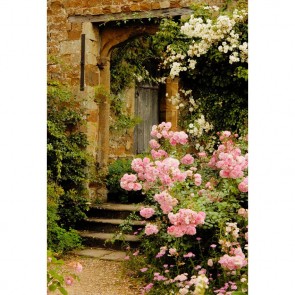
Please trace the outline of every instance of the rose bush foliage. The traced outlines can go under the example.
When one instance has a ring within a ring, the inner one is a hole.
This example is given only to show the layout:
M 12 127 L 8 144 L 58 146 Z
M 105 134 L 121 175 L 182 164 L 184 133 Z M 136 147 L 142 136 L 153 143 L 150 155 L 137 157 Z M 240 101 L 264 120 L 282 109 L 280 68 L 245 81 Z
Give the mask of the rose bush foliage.
M 247 220 L 247 192 L 248 188 L 247 179 L 248 157 L 246 148 L 246 139 L 228 131 L 218 133 L 220 143 L 212 155 L 204 153 L 189 153 L 188 136 L 184 131 L 171 131 L 171 123 L 163 122 L 157 126 L 153 126 L 151 133 L 152 138 L 150 142 L 151 151 L 150 155 L 143 158 L 135 158 L 130 165 L 135 173 L 124 175 L 121 180 L 121 188 L 128 190 L 140 190 L 146 195 L 144 204 L 140 211 L 143 225 L 135 234 L 140 236 L 141 244 L 134 252 L 130 251 L 126 259 L 136 275 L 140 277 L 146 282 L 146 286 L 142 289 L 142 294 L 247 294 L 247 243 L 248 239 Z

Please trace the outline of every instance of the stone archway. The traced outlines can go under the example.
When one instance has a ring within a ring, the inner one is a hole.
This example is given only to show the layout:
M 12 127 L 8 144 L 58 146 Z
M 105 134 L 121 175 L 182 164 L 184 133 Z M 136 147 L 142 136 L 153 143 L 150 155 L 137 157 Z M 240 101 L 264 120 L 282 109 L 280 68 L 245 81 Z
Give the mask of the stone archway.
M 145 25 L 141 26 L 131 26 L 120 28 L 108 27 L 103 30 L 100 34 L 101 38 L 100 55 L 98 59 L 98 66 L 100 69 L 100 84 L 104 86 L 105 94 L 100 95 L 99 100 L 99 144 L 100 150 L 98 154 L 99 161 L 102 168 L 107 167 L 109 159 L 109 143 L 110 139 L 109 137 L 110 119 L 109 121 L 110 113 L 110 103 L 108 95 L 110 94 L 110 56 L 113 48 L 126 41 L 129 39 L 140 36 L 144 34 L 153 34 L 157 31 L 158 27 L 157 25 Z
M 147 17 L 154 17 L 158 18 L 170 16 L 178 16 L 191 13 L 190 9 L 169 9 L 162 15 L 159 9 L 156 15 L 152 16 L 150 11 L 147 15 L 142 16 L 138 15 L 136 22 L 130 13 L 129 17 L 124 14 L 124 19 L 128 20 L 133 19 L 133 22 L 127 22 L 123 27 L 118 27 L 113 19 L 113 15 L 110 15 L 111 20 L 107 21 L 108 15 L 100 16 L 72 16 L 68 19 L 75 24 L 75 22 L 82 23 L 82 34 L 86 34 L 86 44 L 92 50 L 89 57 L 86 55 L 90 53 L 86 51 L 85 76 L 85 85 L 86 93 L 93 93 L 94 88 L 99 85 L 102 90 L 95 99 L 98 104 L 96 108 L 93 105 L 93 115 L 91 115 L 91 134 L 95 132 L 96 143 L 92 144 L 96 149 L 96 157 L 98 166 L 101 171 L 106 171 L 109 163 L 110 143 L 110 59 L 113 48 L 130 39 L 146 34 L 152 34 L 156 33 L 158 29 L 158 25 L 147 21 Z M 178 90 L 178 80 L 167 79 L 166 86 L 166 92 L 168 95 L 163 103 L 161 112 L 165 114 L 162 118 L 166 121 L 170 121 L 176 130 L 177 128 L 177 110 L 169 100 L 170 97 L 177 94 Z M 90 191 L 96 191 L 93 196 L 98 194 L 103 202 L 106 200 L 107 190 L 104 188 L 95 188 L 96 184 Z M 96 131 L 94 131 L 94 125 L 96 125 Z

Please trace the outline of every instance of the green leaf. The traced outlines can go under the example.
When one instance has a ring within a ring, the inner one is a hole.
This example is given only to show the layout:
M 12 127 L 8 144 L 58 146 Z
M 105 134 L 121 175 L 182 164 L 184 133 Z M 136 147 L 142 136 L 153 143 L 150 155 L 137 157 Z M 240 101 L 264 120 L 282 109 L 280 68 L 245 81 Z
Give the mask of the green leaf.
M 67 293 L 66 289 L 62 288 L 64 287 L 60 287 L 58 288 L 61 293 L 62 294 L 64 295 L 68 295 L 68 291 Z
M 57 285 L 55 284 L 50 285 L 48 288 L 50 291 L 55 291 L 57 289 Z
M 235 291 L 231 293 L 233 294 L 231 295 L 245 295 L 247 294 L 241 291 Z

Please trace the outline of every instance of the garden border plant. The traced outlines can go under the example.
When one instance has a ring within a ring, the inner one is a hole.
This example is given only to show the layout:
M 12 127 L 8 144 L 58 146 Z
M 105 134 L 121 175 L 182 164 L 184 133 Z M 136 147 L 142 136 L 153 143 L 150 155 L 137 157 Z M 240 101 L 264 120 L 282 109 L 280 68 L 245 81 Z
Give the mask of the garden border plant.
M 148 283 L 142 290 L 143 293 L 162 294 L 247 294 L 247 242 L 248 238 L 247 221 L 247 194 L 248 189 L 247 174 L 248 158 L 245 149 L 245 143 L 239 145 L 245 138 L 237 139 L 237 135 L 228 131 L 220 132 L 219 137 L 221 143 L 211 156 L 201 152 L 195 157 L 186 153 L 188 146 L 188 135 L 184 132 L 171 132 L 171 123 L 163 123 L 153 127 L 151 134 L 155 139 L 150 140 L 151 154 L 143 159 L 137 158 L 133 160 L 131 166 L 136 174 L 125 174 L 121 180 L 121 187 L 127 190 L 142 190 L 146 195 L 145 204 L 140 213 L 146 223 L 144 227 L 134 234 L 139 235 L 141 240 L 140 248 L 126 256 L 129 265 L 135 274 Z

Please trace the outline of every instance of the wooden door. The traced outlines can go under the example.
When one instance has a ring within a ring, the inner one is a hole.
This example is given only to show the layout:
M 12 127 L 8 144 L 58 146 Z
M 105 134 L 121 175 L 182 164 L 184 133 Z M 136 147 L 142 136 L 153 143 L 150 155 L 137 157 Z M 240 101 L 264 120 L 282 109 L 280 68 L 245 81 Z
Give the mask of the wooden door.
M 134 152 L 137 154 L 149 151 L 148 150 L 149 142 L 151 138 L 150 133 L 153 125 L 159 124 L 159 86 L 144 85 L 140 84 L 136 86 L 135 105 L 135 115 L 141 118 L 142 122 L 136 126 L 134 133 Z

